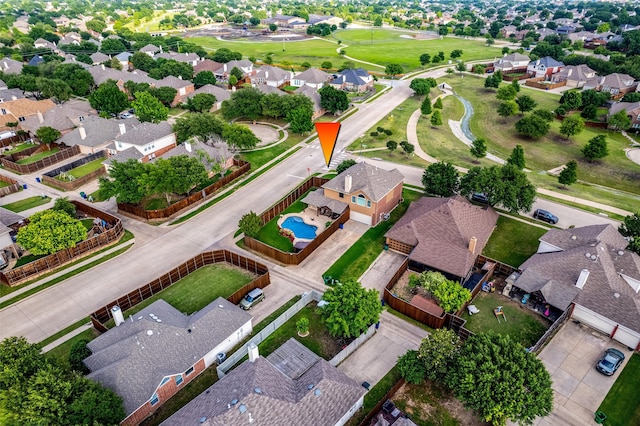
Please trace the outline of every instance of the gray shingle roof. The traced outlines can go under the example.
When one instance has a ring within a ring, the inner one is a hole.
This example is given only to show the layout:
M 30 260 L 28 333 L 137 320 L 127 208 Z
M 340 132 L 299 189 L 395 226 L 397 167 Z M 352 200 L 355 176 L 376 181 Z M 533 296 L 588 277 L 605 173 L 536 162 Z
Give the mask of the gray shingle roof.
M 364 394 L 365 389 L 342 372 L 317 356 L 294 339 L 290 339 L 266 358 L 260 357 L 253 362 L 246 361 L 217 382 L 206 392 L 201 394 L 164 422 L 163 426 L 181 426 L 198 425 L 201 418 L 206 418 L 203 424 L 207 426 L 222 425 L 240 425 L 248 422 L 248 413 L 251 413 L 252 423 L 258 426 L 307 425 L 321 426 L 335 425 Z M 300 368 L 291 370 L 287 367 L 293 363 Z M 248 411 L 242 415 L 239 409 L 243 405 Z M 234 399 L 238 400 L 237 404 L 229 406 Z
M 211 145 L 200 142 L 191 142 L 185 142 L 177 146 L 159 157 L 165 159 L 176 156 L 185 155 L 194 158 L 201 159 L 197 151 L 203 151 L 213 160 L 217 162 L 226 161 L 235 155 L 230 151 L 228 145 L 225 143 L 218 143 Z M 203 162 L 208 171 L 211 167 L 206 164 L 206 159 Z
M 81 124 L 80 117 L 86 118 L 91 114 L 92 109 L 88 102 L 79 100 L 69 100 L 63 104 L 59 104 L 54 108 L 47 111 L 42 114 L 44 122 L 40 123 L 38 115 L 27 117 L 21 126 L 24 130 L 34 132 L 42 126 L 46 126 L 54 128 L 62 132 L 73 128 Z
M 348 175 L 352 177 L 352 186 L 349 194 L 360 192 L 375 202 L 379 201 L 389 193 L 389 192 L 404 180 L 404 176 L 396 169 L 390 171 L 372 166 L 365 162 L 361 162 L 352 166 L 322 186 L 323 188 L 346 193 L 345 188 L 345 177 Z
M 414 247 L 409 258 L 423 264 L 459 277 L 465 277 L 473 265 L 478 254 L 481 253 L 496 225 L 498 214 L 491 208 L 485 208 L 473 205 L 464 197 L 456 196 L 448 198 L 424 197 L 412 203 L 405 214 L 384 236 Z M 475 251 L 469 251 L 469 242 L 472 237 L 476 237 L 477 241 Z
M 156 87 L 171 87 L 177 89 L 183 88 L 194 85 L 191 81 L 186 80 L 173 76 L 168 76 L 160 80 L 155 80 L 154 83 Z
M 0 221 L 3 225 L 8 226 L 12 225 L 20 221 L 25 219 L 25 217 L 19 214 L 6 209 L 0 206 Z
M 111 58 L 107 55 L 103 53 L 99 52 L 95 52 L 90 56 L 94 64 L 95 63 L 101 63 L 107 61 L 109 61 Z
M 119 135 L 114 139 L 117 141 L 138 146 L 142 146 L 173 133 L 172 127 L 168 122 L 152 123 L 148 122 L 138 123 L 129 119 L 124 122 L 124 120 L 118 123 L 125 125 L 125 133 Z
M 291 77 L 292 73 L 290 71 L 286 71 L 280 68 L 266 65 L 260 67 L 252 77 L 252 80 L 257 79 L 263 79 L 267 81 L 276 81 L 287 80 Z
M 131 147 L 124 150 L 116 152 L 118 154 L 113 155 L 104 161 L 103 164 L 108 164 L 106 165 L 112 164 L 117 161 L 121 163 L 132 159 L 135 160 L 139 160 L 145 156 L 135 147 Z
M 8 58 L 2 58 L 0 61 L 0 69 L 3 73 L 8 74 L 20 74 L 23 67 L 23 63 L 19 61 Z
M 612 104 L 610 108 L 609 107 L 608 115 L 613 115 L 623 110 L 624 110 L 628 113 L 637 109 L 640 108 L 640 102 L 617 102 Z
M 514 285 L 529 291 L 540 290 L 549 303 L 561 309 L 566 309 L 572 301 L 635 331 L 640 333 L 640 294 L 625 280 L 625 276 L 640 282 L 640 256 L 624 249 L 628 243 L 612 225 L 595 225 L 565 230 L 552 229 L 539 239 L 556 247 L 560 251 L 545 253 L 537 253 L 521 265 L 523 272 Z M 582 289 L 578 289 L 575 285 L 580 274 L 583 269 L 589 270 L 589 275 Z
M 321 111 L 321 96 L 316 90 L 309 86 L 303 85 L 295 90 L 294 93 L 303 95 L 307 97 L 312 101 L 313 105 L 314 112 Z
M 154 56 L 154 59 L 162 58 L 170 60 L 174 60 L 178 62 L 192 63 L 193 61 L 197 61 L 200 57 L 195 53 L 184 53 L 167 52 L 163 53 L 159 53 Z
M 329 208 L 332 212 L 340 214 L 347 208 L 348 204 L 331 198 L 326 197 L 324 194 L 324 189 L 320 188 L 316 190 L 308 193 L 301 201 L 309 205 L 317 207 L 325 207 Z
M 276 94 L 282 96 L 288 95 L 287 94 L 287 93 L 275 87 L 264 84 L 260 84 L 255 86 L 255 89 L 265 94 Z
M 199 88 L 188 94 L 187 94 L 186 98 L 191 98 L 196 95 L 202 93 L 211 94 L 216 97 L 216 102 L 221 102 L 230 98 L 231 94 L 230 92 L 219 87 L 211 84 L 207 84 Z
M 184 315 L 163 300 L 158 300 L 134 315 L 133 322 L 129 319 L 119 326 L 112 329 L 87 344 L 93 353 L 83 361 L 91 371 L 88 377 L 99 382 L 118 393 L 124 400 L 125 409 L 128 415 L 147 401 L 165 376 L 183 372 L 251 320 L 251 316 L 223 298 L 219 298 L 191 316 Z M 161 322 L 153 320 L 149 314 L 154 314 Z
M 89 147 L 96 147 L 107 143 L 115 139 L 120 134 L 119 126 L 119 122 L 102 118 L 98 116 L 87 116 L 82 123 L 86 135 L 85 139 L 82 140 L 79 127 L 62 136 L 59 141 L 69 147 L 79 145 Z M 131 119 L 136 121 L 138 119 Z
M 564 66 L 564 63 L 560 62 L 549 56 L 546 56 L 530 63 L 529 65 L 535 67 L 541 66 L 541 65 L 547 68 L 562 67 Z
M 140 52 L 149 53 L 155 53 L 160 51 L 160 48 L 152 44 L 148 44 L 146 45 L 140 49 Z
M 308 83 L 315 84 L 326 82 L 331 78 L 331 75 L 319 69 L 315 68 L 310 68 L 294 77 L 297 79 Z

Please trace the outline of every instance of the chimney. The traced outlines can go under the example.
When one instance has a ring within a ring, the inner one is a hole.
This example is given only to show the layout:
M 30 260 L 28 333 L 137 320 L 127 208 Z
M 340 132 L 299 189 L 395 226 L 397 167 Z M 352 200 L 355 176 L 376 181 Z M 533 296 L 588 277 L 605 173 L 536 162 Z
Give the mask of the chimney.
M 111 312 L 115 322 L 115 325 L 118 326 L 125 322 L 123 314 L 119 306 L 117 305 L 116 305 L 111 308 Z
M 86 139 L 86 135 L 87 136 L 85 128 L 81 126 L 80 128 L 79 126 L 79 132 L 81 139 L 82 140 Z
M 265 71 L 265 79 L 268 79 L 269 75 L 269 72 L 267 71 Z
M 44 121 L 43 114 L 39 111 L 37 111 L 37 115 L 39 123 L 42 124 Z
M 251 343 L 253 344 L 249 345 L 248 350 L 249 361 L 251 362 L 255 362 L 259 357 L 259 353 L 258 348 L 255 344 Z
M 179 74 L 178 79 L 182 80 L 183 79 L 181 75 L 180 76 Z
M 234 86 L 232 86 L 231 91 L 234 92 L 236 91 L 236 87 Z
M 582 289 L 584 286 L 588 278 L 590 273 L 587 269 L 583 269 L 580 273 L 580 274 L 575 284 L 577 288 Z
M 187 152 L 192 152 L 192 147 L 190 143 L 191 142 L 184 142 L 184 145 Z
M 105 65 L 103 64 L 101 64 L 101 69 L 104 70 L 105 70 Z
M 345 193 L 350 193 L 352 186 L 352 176 L 350 175 L 346 175 L 345 178 L 345 189 L 344 187 Z
M 475 253 L 475 251 L 477 243 L 477 239 L 475 236 L 470 238 L 469 244 L 468 248 L 471 253 Z
M 119 126 L 120 134 L 122 135 L 126 133 L 126 128 L 125 123 L 120 123 Z
M 5 61 L 4 62 L 4 68 L 6 71 L 9 67 L 8 63 Z
M 227 70 L 227 65 L 225 62 L 223 65 L 223 71 L 226 72 Z

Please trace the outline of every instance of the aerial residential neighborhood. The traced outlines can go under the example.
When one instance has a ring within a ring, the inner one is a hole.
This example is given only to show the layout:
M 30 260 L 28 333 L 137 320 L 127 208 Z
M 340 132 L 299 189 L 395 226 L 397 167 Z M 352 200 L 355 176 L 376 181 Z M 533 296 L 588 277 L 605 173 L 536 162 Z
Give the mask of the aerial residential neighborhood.
M 154 3 L 125 0 L 113 2 L 4 0 L 0 8 L 0 365 L 0 425 L 333 425 L 338 426 L 487 425 L 634 426 L 640 424 L 640 140 L 640 6 L 626 2 L 373 2 L 244 2 L 196 0 Z

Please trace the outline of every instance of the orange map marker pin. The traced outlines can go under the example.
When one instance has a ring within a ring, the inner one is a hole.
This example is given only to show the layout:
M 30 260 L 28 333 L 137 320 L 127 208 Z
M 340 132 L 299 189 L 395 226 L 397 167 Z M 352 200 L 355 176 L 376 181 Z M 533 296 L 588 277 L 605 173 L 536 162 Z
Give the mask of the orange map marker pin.
M 316 128 L 327 167 L 329 166 L 337 140 L 339 132 L 341 127 L 341 123 L 327 122 L 319 122 L 314 124 Z

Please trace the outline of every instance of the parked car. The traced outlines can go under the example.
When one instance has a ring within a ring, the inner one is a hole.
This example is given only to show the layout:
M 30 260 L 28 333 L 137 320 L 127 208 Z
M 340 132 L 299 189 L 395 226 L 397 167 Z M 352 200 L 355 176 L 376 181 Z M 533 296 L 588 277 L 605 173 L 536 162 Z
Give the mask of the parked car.
M 609 376 L 613 375 L 623 362 L 625 358 L 624 354 L 618 350 L 613 348 L 608 348 L 604 353 L 596 365 L 596 369 L 603 374 Z
M 245 310 L 249 310 L 256 304 L 265 299 L 264 293 L 261 289 L 257 288 L 252 290 L 242 299 L 240 303 L 240 307 Z
M 489 200 L 487 196 L 483 193 L 474 193 L 471 195 L 471 199 L 472 201 L 484 204 L 489 204 Z
M 133 117 L 133 114 L 128 112 L 125 112 L 120 114 L 120 119 L 127 119 Z
M 551 224 L 556 224 L 558 221 L 558 217 L 547 211 L 542 209 L 538 209 L 533 212 L 533 217 L 539 220 L 547 222 Z

